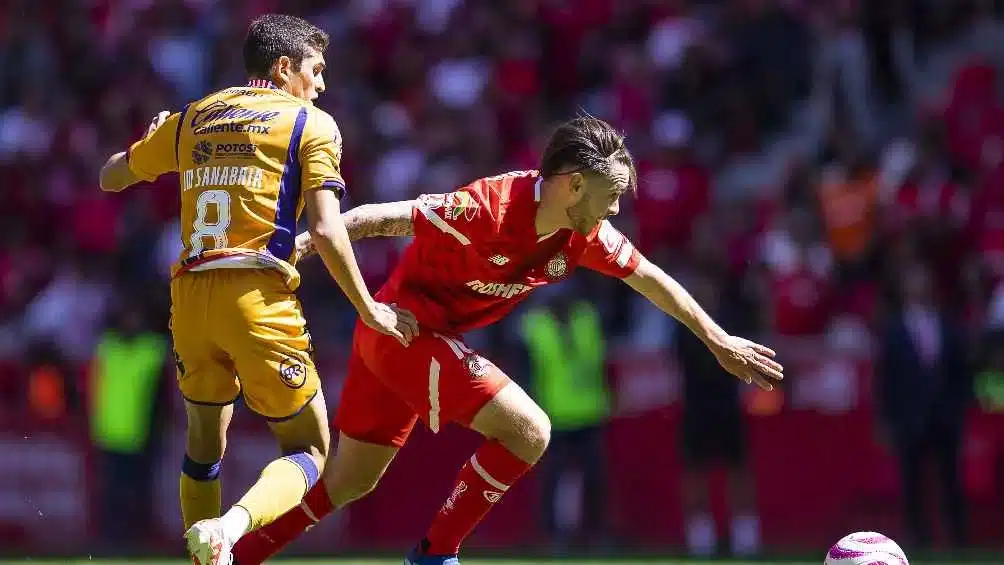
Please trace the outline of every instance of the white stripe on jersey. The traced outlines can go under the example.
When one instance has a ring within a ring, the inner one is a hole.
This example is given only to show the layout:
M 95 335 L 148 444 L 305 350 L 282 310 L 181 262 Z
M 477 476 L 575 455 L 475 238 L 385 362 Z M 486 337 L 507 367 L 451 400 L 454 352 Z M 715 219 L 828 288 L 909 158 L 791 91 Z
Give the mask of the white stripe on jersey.
M 622 268 L 625 268 L 631 259 L 633 251 L 633 247 L 631 243 L 625 239 L 621 244 L 621 248 L 617 256 L 616 261 L 617 265 Z
M 452 236 L 465 246 L 470 245 L 471 241 L 442 218 L 423 201 L 419 201 L 416 206 L 426 218 L 435 226 L 442 231 Z

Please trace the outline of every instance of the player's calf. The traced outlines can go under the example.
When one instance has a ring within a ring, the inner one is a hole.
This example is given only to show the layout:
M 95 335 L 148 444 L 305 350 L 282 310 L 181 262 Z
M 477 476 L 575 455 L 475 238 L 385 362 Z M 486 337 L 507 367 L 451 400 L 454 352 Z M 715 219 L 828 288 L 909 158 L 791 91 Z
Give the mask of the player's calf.
M 238 565 L 258 565 L 277 553 L 290 542 L 335 510 L 361 498 L 373 490 L 398 451 L 397 447 L 373 444 L 356 440 L 341 434 L 335 454 L 328 463 L 322 481 L 312 487 L 306 494 L 301 502 L 270 524 L 241 538 L 234 548 L 233 552 Z
M 186 448 L 179 487 L 181 507 L 185 531 L 200 520 L 218 517 L 221 511 L 221 489 L 219 476 L 226 444 L 226 431 L 232 418 L 233 405 L 222 406 L 202 405 L 186 402 L 187 426 Z
M 428 562 L 421 556 L 437 556 L 447 560 L 456 555 L 462 542 L 511 486 L 517 482 L 542 456 L 550 440 L 550 421 L 546 415 L 518 385 L 510 382 L 475 417 L 470 426 L 488 438 L 460 471 L 451 494 L 432 523 L 425 539 L 411 559 L 415 564 Z
M 242 535 L 270 523 L 299 503 L 305 494 L 320 478 L 330 445 L 330 434 L 323 394 L 319 391 L 302 410 L 291 417 L 270 422 L 270 427 L 285 455 L 269 463 L 263 470 L 258 480 L 234 506 L 220 518 L 225 539 L 228 543 L 227 553 Z

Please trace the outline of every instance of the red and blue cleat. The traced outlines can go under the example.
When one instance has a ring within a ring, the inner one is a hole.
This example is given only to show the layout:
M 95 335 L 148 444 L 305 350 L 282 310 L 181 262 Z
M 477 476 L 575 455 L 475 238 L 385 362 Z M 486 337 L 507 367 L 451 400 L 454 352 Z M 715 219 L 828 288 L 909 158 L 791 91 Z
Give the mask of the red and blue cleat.
M 424 540 L 404 559 L 404 565 L 459 565 L 459 560 L 457 554 L 449 555 L 431 555 L 427 554 L 428 542 Z

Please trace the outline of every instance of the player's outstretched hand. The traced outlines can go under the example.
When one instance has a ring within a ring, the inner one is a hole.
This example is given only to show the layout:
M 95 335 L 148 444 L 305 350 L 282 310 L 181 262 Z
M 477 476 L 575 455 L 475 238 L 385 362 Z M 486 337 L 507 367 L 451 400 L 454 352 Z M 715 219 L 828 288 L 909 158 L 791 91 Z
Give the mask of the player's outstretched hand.
M 168 110 L 162 110 L 154 117 L 149 126 L 146 135 L 147 136 L 151 135 L 155 131 L 162 125 L 163 125 L 171 114 Z
M 773 383 L 783 379 L 783 366 L 774 360 L 775 352 L 769 348 L 746 339 L 734 336 L 728 336 L 722 344 L 712 347 L 712 351 L 723 368 L 748 384 L 754 384 L 765 390 L 773 390 Z
M 395 305 L 376 302 L 370 310 L 361 316 L 362 321 L 368 326 L 382 333 L 396 338 L 406 348 L 414 338 L 418 336 L 419 331 L 417 319 L 410 311 L 399 308 Z

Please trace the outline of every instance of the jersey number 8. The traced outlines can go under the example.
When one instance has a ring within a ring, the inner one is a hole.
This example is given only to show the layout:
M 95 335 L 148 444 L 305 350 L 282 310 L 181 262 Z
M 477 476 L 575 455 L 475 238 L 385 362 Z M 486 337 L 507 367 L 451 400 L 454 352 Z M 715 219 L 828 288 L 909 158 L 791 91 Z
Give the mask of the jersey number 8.
M 190 256 L 197 256 L 204 251 L 204 239 L 210 237 L 214 239 L 213 250 L 228 247 L 228 239 L 226 233 L 231 221 L 231 199 L 229 193 L 224 190 L 206 190 L 199 195 L 196 205 L 197 215 L 193 225 L 193 232 L 190 239 L 191 247 Z M 207 219 L 210 206 L 215 208 L 215 222 L 209 223 Z

